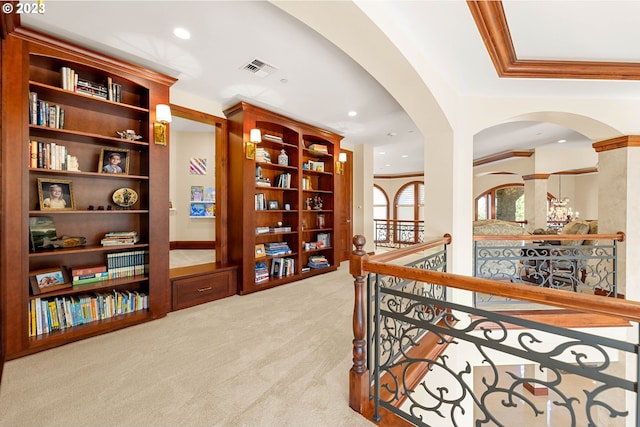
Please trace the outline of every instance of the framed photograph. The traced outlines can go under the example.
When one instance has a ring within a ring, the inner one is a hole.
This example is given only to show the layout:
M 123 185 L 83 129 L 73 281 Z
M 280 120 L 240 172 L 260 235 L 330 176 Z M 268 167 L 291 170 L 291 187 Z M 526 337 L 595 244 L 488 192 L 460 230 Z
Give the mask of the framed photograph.
M 33 295 L 37 295 L 58 290 L 73 287 L 67 271 L 65 267 L 58 267 L 56 268 L 52 268 L 35 271 L 29 273 L 30 281 Z
M 57 239 L 57 235 L 53 217 L 49 216 L 29 216 L 29 223 L 31 246 L 31 251 L 34 252 L 47 246 L 48 248 L 48 241 L 52 241 Z
M 259 244 L 255 245 L 255 258 L 261 258 L 266 256 L 266 252 L 265 249 L 264 244 Z
M 270 210 L 278 210 L 279 208 L 279 202 L 276 200 L 268 200 L 267 205 L 267 209 Z
M 76 210 L 76 205 L 73 191 L 72 182 L 67 180 L 62 180 L 43 178 L 38 178 L 37 182 L 40 210 Z
M 320 172 L 324 172 L 325 170 L 324 166 L 324 162 L 309 161 L 309 169 L 312 171 Z
M 129 170 L 130 151 L 128 149 L 102 148 L 98 168 L 99 173 L 128 174 Z

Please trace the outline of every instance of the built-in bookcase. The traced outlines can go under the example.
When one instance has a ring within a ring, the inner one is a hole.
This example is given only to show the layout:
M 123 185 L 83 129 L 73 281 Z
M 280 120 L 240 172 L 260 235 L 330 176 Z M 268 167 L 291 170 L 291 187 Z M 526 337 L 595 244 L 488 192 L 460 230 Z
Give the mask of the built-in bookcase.
M 6 350 L 8 359 L 164 316 L 170 309 L 170 290 L 168 276 L 168 146 L 153 143 L 153 125 L 156 103 L 168 104 L 169 88 L 175 79 L 37 34 L 24 31 L 20 36 L 9 35 L 3 47 L 2 58 L 3 82 L 10 76 L 14 84 L 3 86 L 3 103 L 6 107 L 3 122 L 2 168 L 4 174 L 2 204 L 5 215 L 2 225 L 2 251 L 3 323 L 6 327 Z M 47 272 L 67 274 L 55 280 L 72 281 L 71 271 L 108 264 L 111 259 L 117 260 L 120 273 L 93 282 L 59 287 L 53 290 L 34 288 L 35 277 Z M 53 221 L 56 236 L 81 237 L 79 246 L 68 240 L 44 248 L 33 245 L 30 224 L 39 218 Z M 108 232 L 133 232 L 137 237 L 131 244 L 104 246 L 102 240 Z M 48 207 L 46 199 L 52 184 L 61 185 L 65 202 L 54 208 Z M 101 170 L 111 152 L 121 153 L 120 173 L 107 173 Z M 68 80 L 68 70 L 72 70 L 80 79 Z M 82 89 L 76 90 L 78 80 Z
M 335 219 L 336 202 L 334 195 L 336 182 L 334 170 L 341 139 L 339 135 L 268 111 L 245 103 L 240 103 L 224 112 L 229 122 L 230 165 L 229 174 L 230 191 L 229 206 L 229 244 L 231 261 L 239 265 L 238 290 L 242 295 L 337 269 Z M 260 129 L 262 141 L 254 146 L 250 141 L 251 129 Z

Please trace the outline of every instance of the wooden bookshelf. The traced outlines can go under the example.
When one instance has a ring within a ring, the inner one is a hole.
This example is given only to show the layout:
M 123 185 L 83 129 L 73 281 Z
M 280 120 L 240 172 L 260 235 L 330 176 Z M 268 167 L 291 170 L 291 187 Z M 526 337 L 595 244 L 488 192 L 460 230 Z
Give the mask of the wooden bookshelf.
M 230 262 L 238 265 L 238 293 L 246 294 L 270 288 L 311 276 L 335 270 L 338 263 L 334 242 L 338 241 L 337 230 L 334 221 L 337 201 L 334 196 L 336 181 L 334 170 L 340 147 L 341 136 L 246 103 L 242 102 L 224 111 L 228 120 L 230 156 L 228 181 L 230 190 L 229 205 L 229 246 Z M 291 253 L 256 257 L 256 246 L 285 242 Z M 263 141 L 257 145 L 257 155 L 254 159 L 247 151 L 250 129 L 260 129 Z M 274 263 L 280 263 L 282 258 L 293 260 L 293 267 L 280 277 L 271 275 Z M 311 256 L 320 256 L 327 259 L 328 267 L 306 269 Z M 270 277 L 256 282 L 256 263 L 265 263 Z M 330 245 L 320 246 L 317 237 L 322 234 L 329 235 Z M 278 164 L 278 158 L 283 149 L 288 158 L 287 164 Z M 283 187 L 278 185 L 282 174 L 288 175 L 288 184 Z M 261 150 L 266 151 L 271 161 L 262 163 Z M 322 207 L 307 202 L 317 198 L 322 199 Z M 258 175 L 264 179 L 257 180 Z M 319 216 L 323 219 L 320 225 Z
M 171 309 L 171 293 L 168 274 L 168 197 L 169 148 L 153 143 L 153 126 L 156 103 L 169 104 L 169 88 L 176 80 L 172 78 L 23 28 L 19 32 L 9 34 L 3 42 L 2 57 L 2 80 L 13 84 L 3 86 L 2 97 L 3 107 L 1 160 L 3 177 L 1 204 L 3 213 L 0 239 L 2 246 L 1 287 L 1 308 L 6 356 L 10 359 L 154 319 L 163 316 Z M 35 320 L 30 314 L 34 301 L 70 299 L 98 293 L 147 296 L 148 307 L 73 326 L 69 324 L 47 332 L 35 333 L 31 326 Z M 134 250 L 146 252 L 146 269 L 133 277 L 115 279 L 33 295 L 29 279 L 32 272 L 44 269 L 68 269 L 105 264 L 107 255 Z M 29 218 L 44 216 L 53 218 L 57 236 L 83 236 L 86 240 L 86 245 L 70 248 L 32 250 L 30 243 Z M 64 146 L 68 154 L 77 158 L 78 170 L 69 170 L 67 165 L 54 170 L 31 162 L 31 141 Z M 62 67 L 70 67 L 84 79 L 101 84 L 116 83 L 121 95 L 118 99 L 110 96 L 106 99 L 62 88 Z M 71 182 L 76 206 L 72 209 L 42 209 L 38 188 L 40 180 L 47 182 Z M 64 127 L 56 128 L 34 121 L 30 112 L 30 92 L 37 93 L 39 99 L 64 109 Z M 128 173 L 116 174 L 100 173 L 100 156 L 103 149 L 126 150 L 129 163 Z M 101 246 L 101 238 L 110 231 L 136 231 L 141 241 L 131 246 Z M 124 187 L 134 190 L 138 196 L 137 202 L 126 210 L 112 201 L 113 192 Z M 129 129 L 142 137 L 137 140 L 121 139 L 116 132 Z

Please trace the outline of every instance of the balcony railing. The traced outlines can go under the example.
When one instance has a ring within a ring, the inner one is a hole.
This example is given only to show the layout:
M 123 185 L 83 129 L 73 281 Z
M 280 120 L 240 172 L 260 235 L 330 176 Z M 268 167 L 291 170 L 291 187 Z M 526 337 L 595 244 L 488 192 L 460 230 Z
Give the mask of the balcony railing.
M 397 248 L 424 242 L 424 221 L 417 220 L 374 219 L 375 229 L 375 241 L 376 247 L 388 247 Z
M 395 425 L 393 420 L 420 426 L 533 425 L 526 417 L 541 419 L 554 426 L 639 426 L 637 414 L 640 408 L 638 393 L 639 342 L 637 324 L 640 320 L 640 303 L 590 294 L 560 291 L 543 287 L 445 273 L 447 237 L 438 241 L 396 250 L 380 255 L 369 256 L 364 251 L 364 237 L 355 236 L 350 271 L 354 278 L 355 299 L 353 323 L 353 366 L 350 371 L 350 406 L 367 417 L 388 425 Z M 450 299 L 453 290 L 472 292 L 545 306 L 555 314 L 535 320 L 515 313 L 488 311 L 463 303 L 467 298 Z M 566 311 L 573 313 L 575 325 L 590 326 L 594 318 L 604 320 L 610 328 L 593 332 L 565 327 L 559 318 Z M 419 262 L 441 252 L 434 262 Z
M 617 242 L 624 240 L 624 233 L 612 234 L 569 235 L 532 235 L 506 236 L 502 235 L 474 236 L 474 276 L 483 278 L 555 289 L 561 289 L 581 293 L 595 294 L 616 297 L 620 296 L 617 280 Z M 514 301 L 475 292 L 476 305 L 488 308 L 490 304 L 496 307 L 518 304 Z

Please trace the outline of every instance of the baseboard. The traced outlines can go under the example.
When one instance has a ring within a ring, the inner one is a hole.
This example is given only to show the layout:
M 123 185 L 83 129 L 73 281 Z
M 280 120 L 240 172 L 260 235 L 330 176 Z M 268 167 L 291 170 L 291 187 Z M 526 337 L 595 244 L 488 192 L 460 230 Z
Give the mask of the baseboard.
M 171 241 L 170 244 L 170 250 L 185 250 L 189 249 L 206 250 L 210 249 L 214 251 L 215 247 L 216 241 Z

